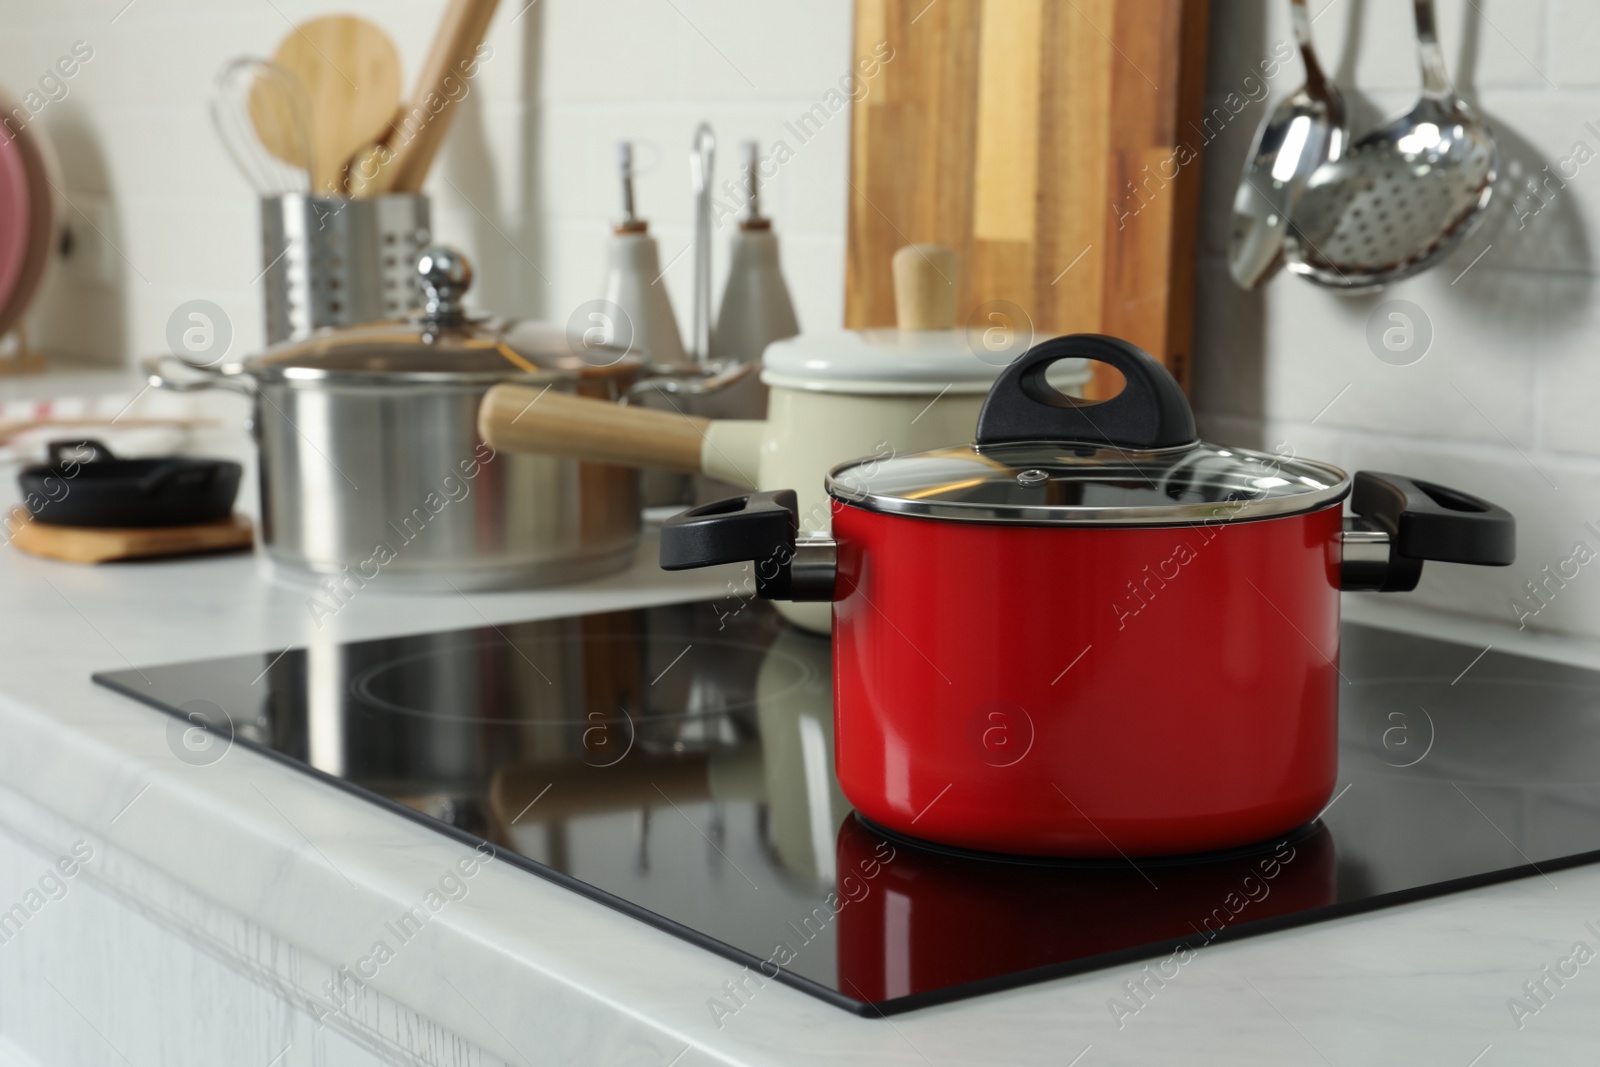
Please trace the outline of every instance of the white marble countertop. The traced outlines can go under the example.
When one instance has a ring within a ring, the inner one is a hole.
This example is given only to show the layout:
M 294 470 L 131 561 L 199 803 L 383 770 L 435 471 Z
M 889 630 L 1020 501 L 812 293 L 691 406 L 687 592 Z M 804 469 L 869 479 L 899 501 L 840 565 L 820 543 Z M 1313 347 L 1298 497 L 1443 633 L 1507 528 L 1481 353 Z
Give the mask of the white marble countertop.
M 1600 920 L 1600 868 L 1582 868 L 1208 948 L 1119 1028 L 1107 1004 L 1140 969 L 1134 964 L 883 1019 L 860 1018 L 771 982 L 719 1028 L 706 1004 L 738 970 L 726 960 L 515 868 L 490 862 L 476 873 L 469 897 L 446 908 L 343 1010 L 323 1019 L 398 1059 L 455 1063 L 463 1039 L 510 1063 L 766 1064 L 835 1063 L 909 1064 L 1298 1063 L 1310 1064 L 1572 1062 L 1600 1042 L 1600 977 L 1580 972 L 1519 1029 L 1506 1002 L 1581 939 L 1597 944 L 1584 922 Z M 181 763 L 167 746 L 167 717 L 91 684 L 90 671 L 256 651 L 314 640 L 348 640 L 716 595 L 721 579 L 715 574 L 666 575 L 653 566 L 654 543 L 648 539 L 631 573 L 558 591 L 461 597 L 359 596 L 320 633 L 311 627 L 303 589 L 270 582 L 249 556 L 83 568 L 0 552 L 0 830 L 52 856 L 84 837 L 98 850 L 89 877 L 306 1007 L 328 1008 L 320 988 L 335 968 L 366 955 L 382 918 L 408 908 L 468 850 L 436 833 L 239 747 L 204 768 Z M 1488 624 L 1449 620 L 1349 596 L 1346 614 L 1370 622 L 1586 664 L 1600 664 L 1600 650 L 1586 643 L 1533 638 Z

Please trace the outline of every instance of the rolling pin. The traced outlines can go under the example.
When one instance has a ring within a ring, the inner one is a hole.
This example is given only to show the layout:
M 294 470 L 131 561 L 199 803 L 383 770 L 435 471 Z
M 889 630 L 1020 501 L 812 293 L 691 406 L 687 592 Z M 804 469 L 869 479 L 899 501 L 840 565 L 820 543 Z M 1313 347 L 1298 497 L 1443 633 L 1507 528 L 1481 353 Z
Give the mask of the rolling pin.
M 463 79 L 463 72 L 469 66 L 495 12 L 499 0 L 452 0 L 443 16 L 420 72 L 411 100 L 402 109 L 386 148 L 367 148 L 356 154 L 352 169 L 359 172 L 353 183 L 361 196 L 374 196 L 390 193 L 412 193 L 420 191 L 437 151 L 456 113 L 460 99 L 451 95 L 447 81 Z M 436 111 L 428 106 L 430 99 L 445 101 Z

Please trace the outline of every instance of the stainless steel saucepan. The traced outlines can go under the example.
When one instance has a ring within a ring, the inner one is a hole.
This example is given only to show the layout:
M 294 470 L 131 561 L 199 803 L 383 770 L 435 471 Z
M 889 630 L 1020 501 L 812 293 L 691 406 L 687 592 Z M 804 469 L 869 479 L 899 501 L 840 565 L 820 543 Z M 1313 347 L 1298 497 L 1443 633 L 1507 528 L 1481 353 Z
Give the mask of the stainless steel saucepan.
M 276 346 L 240 362 L 173 376 L 175 361 L 147 365 L 153 387 L 182 390 L 219 387 L 241 392 L 253 400 L 253 432 L 260 451 L 260 544 L 271 561 L 290 572 L 352 591 L 370 584 L 392 589 L 445 591 L 553 584 L 621 570 L 630 563 L 640 535 L 639 473 L 635 468 L 549 456 L 502 453 L 484 441 L 475 428 L 480 401 L 492 384 L 510 382 L 544 391 L 616 401 L 639 377 L 641 361 L 620 348 L 570 341 L 562 329 L 537 323 L 469 316 L 460 303 L 472 275 L 465 258 L 449 248 L 430 248 L 417 261 L 426 307 L 417 319 L 322 330 L 305 340 Z

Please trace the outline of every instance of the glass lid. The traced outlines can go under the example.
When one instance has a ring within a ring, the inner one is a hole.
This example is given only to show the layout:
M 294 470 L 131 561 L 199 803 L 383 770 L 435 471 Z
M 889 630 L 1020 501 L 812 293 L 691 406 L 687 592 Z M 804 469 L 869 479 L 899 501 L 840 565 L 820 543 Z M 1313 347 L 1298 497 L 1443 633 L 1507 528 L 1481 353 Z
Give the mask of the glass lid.
M 1343 470 L 1319 462 L 1196 441 L 1193 417 L 1182 389 L 1159 362 L 1127 342 L 1094 335 L 1076 335 L 1043 342 L 1011 364 L 996 382 L 979 417 L 976 443 L 904 456 L 874 457 L 843 464 L 830 473 L 827 490 L 837 500 L 869 510 L 959 521 L 1037 525 L 1172 525 L 1257 519 L 1311 511 L 1337 503 L 1349 492 L 1350 480 Z M 1045 379 L 1049 364 L 1069 358 L 1088 358 L 1113 365 L 1126 379 L 1123 391 L 1107 401 L 1083 401 L 1061 394 Z
M 917 516 L 993 523 L 1174 525 L 1259 518 L 1314 510 L 1344 498 L 1350 485 L 1345 472 L 1325 464 L 1206 443 L 1147 451 L 1044 442 L 1017 442 L 983 447 L 963 446 L 886 459 L 858 461 L 836 468 L 828 482 L 833 497 L 867 509 Z
M 462 382 L 523 379 L 546 380 L 636 373 L 642 361 L 622 347 L 571 336 L 557 326 L 523 320 L 468 316 L 461 303 L 472 279 L 472 268 L 459 252 L 438 246 L 424 251 L 418 260 L 418 281 L 425 294 L 424 311 L 414 319 L 321 329 L 306 339 L 280 344 L 246 360 L 239 370 L 268 379 L 349 379 L 370 382 L 376 377 L 409 381 Z

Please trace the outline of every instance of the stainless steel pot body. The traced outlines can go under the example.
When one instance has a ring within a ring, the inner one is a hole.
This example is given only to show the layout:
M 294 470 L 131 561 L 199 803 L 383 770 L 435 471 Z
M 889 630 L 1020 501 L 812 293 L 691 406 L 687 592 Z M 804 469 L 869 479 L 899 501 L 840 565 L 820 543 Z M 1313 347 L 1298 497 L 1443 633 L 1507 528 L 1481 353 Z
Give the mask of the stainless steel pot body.
M 253 397 L 253 433 L 259 449 L 259 544 L 278 568 L 348 593 L 369 587 L 399 591 L 464 591 L 564 583 L 625 569 L 631 562 L 641 531 L 638 469 L 537 455 L 496 452 L 475 429 L 479 403 L 496 378 L 478 375 L 353 379 L 341 376 L 210 372 L 203 379 L 175 379 L 152 371 L 153 385 L 182 390 L 221 386 Z M 537 387 L 610 399 L 631 385 L 631 374 L 586 380 L 554 375 L 522 378 Z
M 260 450 L 260 526 L 262 547 L 273 561 L 316 575 L 410 589 L 482 589 L 572 581 L 622 569 L 630 562 L 640 535 L 639 475 L 634 469 L 540 456 L 495 452 L 476 432 L 477 410 L 487 385 L 348 384 L 289 379 L 259 383 L 253 424 Z M 572 392 L 575 382 L 550 386 Z
M 473 273 L 467 258 L 446 245 L 403 256 L 424 299 L 420 315 L 313 332 L 303 340 L 279 344 L 233 365 L 188 366 L 202 377 L 171 379 L 150 365 L 150 385 L 183 390 L 221 386 L 247 394 L 254 401 L 253 430 L 259 449 L 259 542 L 267 557 L 292 573 L 312 576 L 335 601 L 371 585 L 396 590 L 458 591 L 560 583 L 623 569 L 631 562 L 641 530 L 639 474 L 633 469 L 546 456 L 499 454 L 477 432 L 479 402 L 493 385 L 508 381 L 619 402 L 639 377 L 641 362 L 624 348 L 575 337 L 546 323 L 470 314 L 463 304 Z

